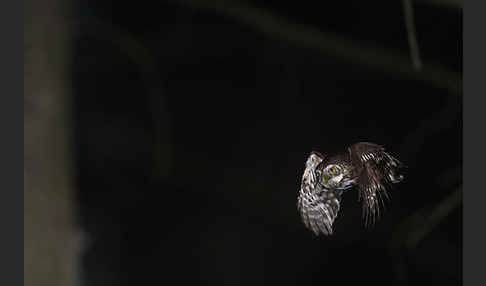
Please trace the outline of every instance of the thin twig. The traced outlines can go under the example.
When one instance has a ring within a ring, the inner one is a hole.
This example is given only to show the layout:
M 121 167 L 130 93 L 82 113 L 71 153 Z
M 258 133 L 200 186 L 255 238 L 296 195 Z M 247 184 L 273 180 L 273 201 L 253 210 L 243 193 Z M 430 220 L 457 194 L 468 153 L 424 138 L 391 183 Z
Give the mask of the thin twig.
M 420 56 L 419 48 L 416 33 L 414 14 L 412 5 L 411 0 L 402 0 L 403 5 L 404 9 L 404 16 L 407 33 L 410 52 L 410 55 L 414 68 L 419 71 L 422 67 L 422 62 Z

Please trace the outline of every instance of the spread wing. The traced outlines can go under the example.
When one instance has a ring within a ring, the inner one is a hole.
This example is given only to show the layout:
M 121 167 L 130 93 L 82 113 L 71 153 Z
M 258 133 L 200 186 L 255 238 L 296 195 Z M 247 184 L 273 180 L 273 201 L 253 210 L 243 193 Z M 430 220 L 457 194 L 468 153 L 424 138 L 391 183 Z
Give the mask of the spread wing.
M 363 202 L 363 216 L 365 220 L 365 224 L 368 225 L 375 222 L 376 216 L 380 217 L 380 204 L 384 207 L 384 202 L 383 197 L 389 200 L 387 189 L 393 183 L 397 183 L 403 180 L 403 176 L 399 172 L 403 165 L 401 162 L 386 152 L 382 146 L 373 143 L 363 142 L 351 145 L 348 149 L 352 165 L 356 170 L 358 175 L 359 197 Z
M 316 152 L 312 152 L 308 158 L 302 179 L 297 205 L 299 211 L 302 219 L 307 228 L 313 231 L 317 236 L 321 233 L 328 235 L 332 234 L 332 225 L 338 213 L 340 206 L 341 190 L 329 190 L 322 188 L 317 184 L 318 177 L 316 173 L 316 168 L 323 159 L 324 157 L 320 154 Z

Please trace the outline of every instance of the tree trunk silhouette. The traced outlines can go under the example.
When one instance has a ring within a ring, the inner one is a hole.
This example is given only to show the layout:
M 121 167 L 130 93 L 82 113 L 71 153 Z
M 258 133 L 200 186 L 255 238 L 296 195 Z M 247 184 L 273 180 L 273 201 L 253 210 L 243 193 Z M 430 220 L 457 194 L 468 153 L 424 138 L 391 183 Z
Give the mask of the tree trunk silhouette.
M 76 227 L 73 204 L 72 162 L 69 144 L 71 130 L 69 68 L 69 1 L 49 0 L 47 1 L 28 1 L 24 7 L 24 285 L 48 286 L 65 286 L 78 285 L 78 255 L 80 248 L 80 233 Z

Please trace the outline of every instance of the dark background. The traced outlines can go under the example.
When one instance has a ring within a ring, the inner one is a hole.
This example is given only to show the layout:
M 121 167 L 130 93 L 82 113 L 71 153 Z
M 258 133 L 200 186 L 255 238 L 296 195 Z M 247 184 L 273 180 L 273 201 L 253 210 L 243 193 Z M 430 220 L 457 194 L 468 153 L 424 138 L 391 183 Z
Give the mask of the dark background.
M 80 223 L 87 234 L 87 246 L 83 261 L 83 285 L 183 285 L 316 285 L 360 283 L 378 285 L 440 284 L 445 285 L 462 285 L 462 204 L 442 214 L 433 227 L 424 223 L 462 183 L 462 10 L 419 1 L 414 7 L 417 34 L 424 70 L 410 76 L 411 64 L 401 1 L 338 1 L 317 5 L 315 1 L 257 1 L 237 2 L 285 17 L 289 23 L 337 35 L 352 42 L 352 46 L 379 47 L 408 60 L 385 63 L 396 68 L 386 69 L 373 58 L 356 61 L 354 55 L 334 53 L 258 29 L 258 25 L 239 20 L 226 10 L 201 8 L 185 0 L 183 5 L 160 0 L 131 2 L 90 0 L 77 2 L 73 52 L 74 130 Z M 371 229 L 364 228 L 357 191 L 347 192 L 331 237 L 317 236 L 305 228 L 296 209 L 296 200 L 306 157 L 313 150 L 327 153 L 341 150 L 358 140 L 380 143 L 408 166 L 406 180 L 392 190 L 385 216 Z M 427 232 L 415 247 L 404 247 L 411 235 L 425 228 Z M 447 87 L 456 84 L 442 74 L 427 70 L 428 65 L 458 76 L 457 89 Z M 222 7 L 233 1 L 217 1 L 209 6 Z M 433 77 L 445 87 L 423 79 Z

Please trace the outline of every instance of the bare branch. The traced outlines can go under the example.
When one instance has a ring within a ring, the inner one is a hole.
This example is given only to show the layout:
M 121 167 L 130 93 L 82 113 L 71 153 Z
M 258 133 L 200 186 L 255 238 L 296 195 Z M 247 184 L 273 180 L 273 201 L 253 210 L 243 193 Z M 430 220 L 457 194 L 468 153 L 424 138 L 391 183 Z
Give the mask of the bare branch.
M 364 65 L 385 72 L 402 76 L 412 80 L 421 81 L 446 91 L 451 94 L 462 95 L 462 77 L 458 74 L 439 66 L 429 65 L 424 65 L 421 71 L 416 71 L 406 56 L 376 45 L 366 44 L 331 33 L 322 31 L 312 26 L 293 23 L 288 19 L 265 9 L 253 7 L 243 2 L 226 0 L 183 0 L 177 1 L 171 0 L 174 2 L 196 8 L 208 10 L 225 15 L 252 27 L 261 32 L 273 37 L 287 41 L 296 45 L 317 50 L 325 54 L 334 56 L 343 60 Z
M 429 233 L 462 202 L 462 185 L 451 194 L 444 199 L 432 209 L 428 215 L 425 219 L 421 221 L 420 227 L 416 227 L 415 230 L 410 232 L 406 241 L 405 240 L 405 244 L 408 249 L 412 249 L 416 248 L 417 244 Z
M 407 33 L 411 59 L 414 67 L 416 70 L 420 70 L 422 67 L 422 62 L 420 58 L 420 53 L 416 34 L 416 30 L 414 21 L 414 14 L 412 5 L 411 0 L 402 0 L 404 8 L 404 15 Z
M 463 9 L 464 5 L 464 1 L 462 0 L 415 0 L 415 2 L 422 3 L 430 4 L 436 6 L 440 7 L 444 7 L 458 9 Z
M 463 189 L 462 191 L 462 185 L 431 209 L 429 207 L 425 207 L 416 211 L 402 222 L 394 233 L 389 246 L 393 253 L 399 253 L 402 248 L 404 247 L 409 250 L 415 249 L 419 242 L 429 233 L 445 218 L 462 203 L 462 199 Z

